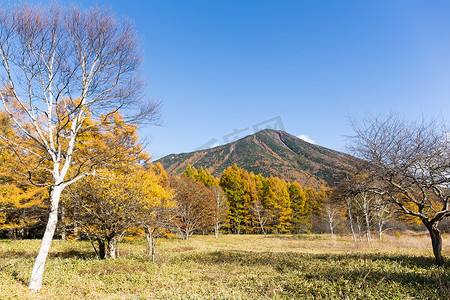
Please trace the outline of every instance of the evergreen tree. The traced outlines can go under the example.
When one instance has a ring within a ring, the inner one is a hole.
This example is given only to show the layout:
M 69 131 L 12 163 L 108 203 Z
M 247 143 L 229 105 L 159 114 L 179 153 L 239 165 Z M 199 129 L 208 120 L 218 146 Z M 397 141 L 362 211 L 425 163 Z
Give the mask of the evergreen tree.
M 198 178 L 198 173 L 195 167 L 191 167 L 190 164 L 188 164 L 185 169 L 183 173 L 183 175 L 190 179 L 197 180 Z
M 213 176 L 211 174 L 208 170 L 204 170 L 201 166 L 200 169 L 199 168 L 197 178 L 196 180 L 202 183 L 207 187 L 210 188 L 214 185 L 216 185 L 218 184 L 218 180 Z

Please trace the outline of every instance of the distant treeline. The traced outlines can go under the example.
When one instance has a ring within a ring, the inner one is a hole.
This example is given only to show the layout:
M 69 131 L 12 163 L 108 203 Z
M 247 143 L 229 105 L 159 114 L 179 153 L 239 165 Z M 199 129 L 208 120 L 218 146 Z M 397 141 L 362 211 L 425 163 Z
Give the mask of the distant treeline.
M 288 182 L 277 177 L 266 177 L 249 172 L 234 165 L 223 171 L 220 178 L 213 177 L 208 170 L 201 168 L 197 169 L 188 165 L 182 175 L 203 183 L 207 187 L 220 186 L 225 193 L 227 206 L 222 227 L 225 232 L 234 233 L 304 233 L 310 231 L 312 223 L 311 216 L 320 213 L 324 199 L 327 198 L 330 190 L 324 187 L 317 191 L 312 188 L 304 188 L 297 182 Z
M 103 172 L 103 178 L 89 178 L 67 189 L 64 193 L 60 208 L 57 235 L 61 238 L 95 238 L 96 242 L 105 240 L 107 245 L 111 236 L 118 240 L 125 236 L 147 236 L 152 238 L 176 234 L 185 240 L 195 233 L 236 234 L 293 234 L 315 232 L 352 233 L 354 238 L 371 240 L 370 231 L 376 231 L 379 238 L 386 229 L 415 227 L 418 223 L 411 219 L 394 218 L 395 208 L 378 196 L 362 191 L 356 193 L 348 186 L 357 184 L 362 178 L 355 177 L 349 182 L 332 189 L 325 186 L 319 189 L 303 187 L 297 182 L 288 182 L 277 177 L 267 177 L 247 171 L 234 165 L 223 171 L 220 178 L 216 178 L 206 169 L 187 166 L 181 176 L 169 176 L 160 163 L 140 166 L 123 166 L 123 171 Z M 45 188 L 35 188 L 25 181 L 6 175 L 2 178 L 3 184 L 0 188 L 0 238 L 39 238 L 43 235 L 49 203 L 48 192 Z

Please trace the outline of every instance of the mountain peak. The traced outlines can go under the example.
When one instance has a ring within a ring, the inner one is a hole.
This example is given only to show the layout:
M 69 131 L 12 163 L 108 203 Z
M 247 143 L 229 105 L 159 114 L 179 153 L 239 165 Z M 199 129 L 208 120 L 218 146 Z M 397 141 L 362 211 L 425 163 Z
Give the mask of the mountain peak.
M 202 167 L 209 170 L 214 176 L 219 177 L 224 170 L 235 163 L 239 167 L 267 177 L 276 176 L 289 181 L 297 181 L 303 186 L 317 188 L 324 185 L 335 186 L 345 174 L 354 171 L 357 162 L 356 158 L 349 155 L 309 143 L 284 131 L 271 129 L 265 129 L 227 144 L 208 149 L 201 150 L 189 153 L 177 154 L 172 154 L 158 160 L 170 174 L 181 174 L 188 163 L 195 168 Z

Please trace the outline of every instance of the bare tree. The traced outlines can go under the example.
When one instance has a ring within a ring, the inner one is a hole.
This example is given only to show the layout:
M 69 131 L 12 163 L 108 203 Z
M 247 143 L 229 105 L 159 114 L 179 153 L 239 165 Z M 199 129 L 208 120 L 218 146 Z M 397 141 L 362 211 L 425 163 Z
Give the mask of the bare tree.
M 382 236 L 383 232 L 387 230 L 386 224 L 392 219 L 393 215 L 393 211 L 390 206 L 392 205 L 391 203 L 387 202 L 385 198 L 383 196 L 379 195 L 375 195 L 374 197 L 374 201 L 373 218 L 376 224 L 378 233 L 378 237 L 380 241 L 382 240 Z
M 367 191 L 360 191 L 360 192 L 356 194 L 354 198 L 354 202 L 357 206 L 358 210 L 364 219 L 366 230 L 366 238 L 368 242 L 371 242 L 371 227 L 372 213 L 371 215 L 372 210 L 373 202 L 372 204 L 373 199 L 372 195 Z
M 345 201 L 345 204 L 347 212 L 348 220 L 349 218 L 349 223 L 353 239 L 356 243 L 356 236 L 353 223 L 353 219 L 352 204 L 352 199 L 350 196 L 346 196 L 344 197 Z
M 172 207 L 166 203 L 151 208 L 146 210 L 146 216 L 142 217 L 141 222 L 144 229 L 145 234 L 147 242 L 147 250 L 146 248 L 147 255 L 151 256 L 152 262 L 156 262 L 156 246 L 159 238 L 169 232 L 174 217 L 173 212 L 173 207 Z
M 339 214 L 342 209 L 341 204 L 336 201 L 334 201 L 330 199 L 329 199 L 323 203 L 323 210 L 322 215 L 328 223 L 332 239 L 334 239 L 334 230 L 338 222 L 339 216 Z
M 251 207 L 251 209 L 253 212 L 259 224 L 259 227 L 266 238 L 267 234 L 265 227 L 268 222 L 272 219 L 272 212 L 264 207 L 261 201 L 258 196 L 254 201 Z
M 86 176 L 95 174 L 96 166 L 111 157 L 97 156 L 95 149 L 85 152 L 79 150 L 80 136 L 94 127 L 107 122 L 110 114 L 120 110 L 134 121 L 154 118 L 157 105 L 146 105 L 142 103 L 141 93 L 143 84 L 139 79 L 141 60 L 137 37 L 132 22 L 118 18 L 105 8 L 92 8 L 88 10 L 81 10 L 76 7 L 64 8 L 54 4 L 50 6 L 33 6 L 23 3 L 13 8 L 4 6 L 0 10 L 0 81 L 3 86 L 0 95 L 4 110 L 10 118 L 19 138 L 13 140 L 0 133 L 0 137 L 17 159 L 15 170 L 28 178 L 33 184 L 49 186 L 51 207 L 45 233 L 32 271 L 29 288 L 37 292 L 41 287 L 45 263 L 57 223 L 60 197 L 65 187 Z M 34 164 L 27 164 L 29 155 L 35 157 Z M 139 111 L 133 109 L 141 107 Z
M 219 236 L 219 231 L 222 224 L 225 221 L 228 208 L 228 204 L 226 195 L 221 187 L 217 185 L 213 185 L 212 187 L 211 185 L 211 190 L 214 195 L 216 200 L 215 204 L 214 215 L 214 229 L 216 240 Z
M 361 227 L 361 219 L 365 224 L 366 238 L 370 243 L 371 239 L 371 230 L 375 224 L 378 230 L 378 235 L 380 239 L 383 231 L 385 230 L 385 226 L 392 216 L 392 210 L 389 206 L 392 204 L 380 195 L 372 191 L 376 183 L 373 178 L 365 174 L 359 174 L 340 182 L 340 183 L 334 190 L 335 197 L 342 199 L 346 206 L 350 226 L 354 241 L 356 241 L 356 236 L 353 224 L 355 219 L 360 240 L 362 240 Z
M 391 114 L 385 117 L 369 118 L 352 124 L 356 135 L 352 137 L 351 151 L 368 163 L 363 168 L 372 175 L 375 183 L 371 187 L 371 191 L 387 197 L 391 202 L 395 204 L 401 213 L 419 218 L 428 230 L 431 238 L 436 263 L 439 267 L 445 264 L 442 255 L 442 238 L 438 225 L 441 220 L 450 215 L 450 146 L 447 130 L 444 123 L 435 121 L 407 122 L 395 115 Z
M 353 180 L 347 176 L 347 178 L 341 181 L 333 190 L 333 196 L 338 199 L 345 204 L 346 212 L 348 218 L 349 224 L 353 239 L 356 243 L 357 240 L 354 225 L 354 220 L 355 215 L 354 208 L 354 197 L 352 188 L 352 184 Z
M 354 190 L 355 194 L 350 196 L 351 195 L 345 195 L 345 202 L 347 210 L 347 215 L 349 216 L 349 220 L 354 240 L 356 241 L 356 237 L 353 225 L 353 218 L 355 216 L 360 240 L 362 240 L 361 223 L 361 218 L 365 225 L 366 238 L 369 243 L 372 240 L 371 231 L 376 224 L 379 239 L 381 240 L 382 234 L 385 230 L 385 226 L 392 216 L 392 211 L 389 206 L 390 202 L 385 201 L 384 197 L 375 193 L 371 192 L 369 188 L 362 190 L 360 186 L 359 190 Z M 356 188 L 354 185 L 353 186 L 349 186 L 349 188 Z

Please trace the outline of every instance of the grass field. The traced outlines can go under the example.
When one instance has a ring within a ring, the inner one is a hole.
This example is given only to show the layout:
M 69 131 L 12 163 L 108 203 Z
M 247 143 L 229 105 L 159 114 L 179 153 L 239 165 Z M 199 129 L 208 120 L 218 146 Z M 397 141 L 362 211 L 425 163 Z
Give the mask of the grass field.
M 349 236 L 341 236 L 332 241 L 329 235 L 263 236 L 255 235 L 224 235 L 217 240 L 212 236 L 195 236 L 190 240 L 168 239 L 160 240 L 157 263 L 151 263 L 145 255 L 145 244 L 143 240 L 126 241 L 121 244 L 121 257 L 116 260 L 96 260 L 89 242 L 54 241 L 47 263 L 42 291 L 38 294 L 29 292 L 27 286 L 33 261 L 40 245 L 40 240 L 26 240 L 20 241 L 0 240 L 0 299 L 262 299 L 266 298 L 281 299 L 450 299 L 450 268 L 435 268 L 428 236 L 424 234 L 407 234 L 399 236 L 388 236 L 381 242 L 352 242 Z M 450 238 L 444 235 L 444 256 L 450 260 Z

